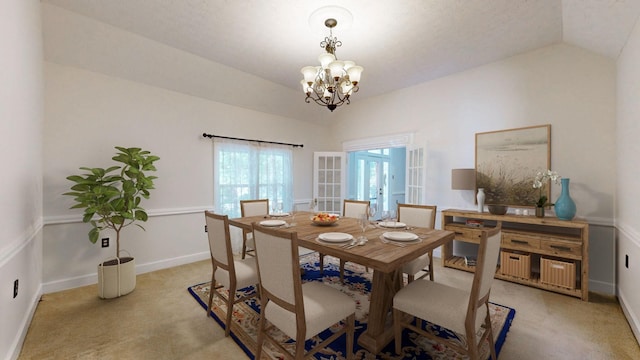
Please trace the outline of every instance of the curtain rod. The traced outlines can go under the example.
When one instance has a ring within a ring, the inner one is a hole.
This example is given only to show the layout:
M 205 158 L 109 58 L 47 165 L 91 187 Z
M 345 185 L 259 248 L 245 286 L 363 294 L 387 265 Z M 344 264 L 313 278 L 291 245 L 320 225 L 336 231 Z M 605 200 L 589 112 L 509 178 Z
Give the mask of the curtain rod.
M 295 148 L 297 147 L 301 147 L 301 148 L 305 145 L 301 144 L 295 144 L 278 142 L 268 141 L 249 139 L 222 136 L 204 133 L 203 132 L 203 137 L 210 138 L 220 138 L 233 140 L 237 140 L 255 142 L 262 143 L 275 144 L 282 145 L 291 146 Z

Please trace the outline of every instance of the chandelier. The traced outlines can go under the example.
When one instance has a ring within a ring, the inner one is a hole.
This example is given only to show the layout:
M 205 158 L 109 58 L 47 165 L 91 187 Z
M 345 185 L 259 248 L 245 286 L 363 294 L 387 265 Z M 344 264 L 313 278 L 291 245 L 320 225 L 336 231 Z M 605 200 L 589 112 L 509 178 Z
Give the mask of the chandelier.
M 337 20 L 330 18 L 325 20 L 324 24 L 329 30 L 329 36 L 324 39 L 319 45 L 327 52 L 322 54 L 318 57 L 321 66 L 306 66 L 301 69 L 304 78 L 301 82 L 303 91 L 306 95 L 305 102 L 309 104 L 311 100 L 322 106 L 326 106 L 332 112 L 338 107 L 345 103 L 349 104 L 351 95 L 359 90 L 358 84 L 364 67 L 358 66 L 352 61 L 345 61 L 337 60 L 335 53 L 337 47 L 339 47 L 343 44 L 332 35 L 332 30 L 337 24 Z

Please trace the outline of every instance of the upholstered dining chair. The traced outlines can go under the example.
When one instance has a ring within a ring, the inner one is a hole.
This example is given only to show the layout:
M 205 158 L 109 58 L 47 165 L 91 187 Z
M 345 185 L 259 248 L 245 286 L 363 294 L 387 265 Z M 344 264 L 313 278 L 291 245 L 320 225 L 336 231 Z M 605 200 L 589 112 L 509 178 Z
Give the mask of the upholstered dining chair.
M 396 293 L 393 300 L 393 316 L 396 354 L 401 352 L 402 328 L 407 328 L 439 343 L 444 343 L 450 347 L 464 354 L 468 355 L 470 359 L 479 359 L 483 343 L 488 340 L 491 358 L 496 359 L 495 345 L 493 335 L 489 310 L 489 296 L 497 265 L 500 248 L 501 236 L 501 222 L 498 222 L 495 228 L 488 230 L 483 230 L 480 240 L 476 268 L 472 283 L 469 289 L 461 289 L 432 281 L 422 280 L 416 280 L 406 286 Z M 406 314 L 432 323 L 453 331 L 458 336 L 447 339 L 441 338 L 423 330 L 423 321 L 416 321 L 417 326 L 412 325 L 412 320 Z
M 245 217 L 263 215 L 269 215 L 269 199 L 257 199 L 255 200 L 240 200 L 241 217 Z M 248 255 L 252 256 L 255 248 L 253 240 L 253 235 L 251 231 L 243 230 L 242 260 Z
M 345 199 L 343 202 L 343 217 L 359 218 L 361 216 L 365 214 L 369 215 L 368 214 L 368 210 L 370 206 L 370 201 L 352 200 Z
M 297 233 L 291 233 L 271 228 L 264 227 L 254 222 L 253 227 L 261 295 L 261 315 L 259 321 L 256 359 L 260 359 L 265 339 L 271 342 L 289 358 L 302 359 L 310 358 L 318 351 L 322 349 L 342 335 L 346 333 L 346 359 L 353 359 L 354 332 L 356 303 L 353 299 L 336 289 L 317 281 L 313 281 L 302 284 L 299 257 Z M 305 354 L 305 341 L 342 320 L 343 328 L 334 333 Z M 280 342 L 269 335 L 268 330 L 275 326 L 295 341 L 295 355 L 293 356 L 281 346 Z M 271 324 L 267 329 L 267 320 Z
M 369 205 L 370 207 L 370 201 L 353 200 L 349 200 L 345 199 L 343 202 L 343 207 L 342 216 L 345 217 L 355 218 L 359 218 L 363 215 L 368 215 Z M 340 278 L 341 282 L 344 282 L 344 271 L 345 261 L 340 258 Z M 324 265 L 324 254 L 320 253 L 319 255 L 320 271 L 322 275 Z M 365 269 L 368 271 L 368 268 Z
M 212 304 L 214 295 L 218 296 L 226 303 L 227 309 L 225 325 L 225 336 L 230 336 L 231 320 L 234 304 L 258 295 L 259 289 L 249 295 L 237 297 L 236 291 L 252 285 L 258 285 L 259 281 L 255 258 L 239 260 L 234 260 L 231 244 L 228 219 L 228 215 L 219 215 L 205 210 L 205 217 L 213 270 L 212 274 L 210 292 L 207 310 L 207 317 L 211 312 Z M 228 289 L 228 295 L 224 295 L 221 291 L 217 291 L 223 287 Z M 216 285 L 221 283 L 221 287 Z
M 398 204 L 397 213 L 398 221 L 403 223 L 411 227 L 420 227 L 433 229 L 435 225 L 437 206 L 429 205 Z M 409 283 L 415 279 L 415 275 L 421 271 L 426 272 L 419 278 L 424 278 L 427 274 L 432 282 L 434 280 L 433 263 L 433 251 L 431 251 L 404 265 L 401 271 L 407 274 Z

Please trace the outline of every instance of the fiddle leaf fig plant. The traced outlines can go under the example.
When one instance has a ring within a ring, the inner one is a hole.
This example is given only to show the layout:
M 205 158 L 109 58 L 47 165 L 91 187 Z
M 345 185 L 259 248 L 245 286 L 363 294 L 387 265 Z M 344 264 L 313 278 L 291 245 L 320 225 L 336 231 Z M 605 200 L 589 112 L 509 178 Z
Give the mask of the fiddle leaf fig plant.
M 83 174 L 67 176 L 67 179 L 73 182 L 72 191 L 63 194 L 74 197 L 76 204 L 70 209 L 84 208 L 83 222 L 90 223 L 92 227 L 88 234 L 91 242 L 96 244 L 101 230 L 110 229 L 116 233 L 116 257 L 119 257 L 120 249 L 120 231 L 125 227 L 133 224 L 145 230 L 138 222 L 146 222 L 148 218 L 146 211 L 140 206 L 142 199 L 149 199 L 150 194 L 149 190 L 154 189 L 154 181 L 158 177 L 147 175 L 147 172 L 157 171 L 153 163 L 161 158 L 139 148 L 127 148 L 115 146 L 118 151 L 112 160 L 121 164 L 105 168 L 98 168 L 80 167 L 80 170 L 85 170 Z

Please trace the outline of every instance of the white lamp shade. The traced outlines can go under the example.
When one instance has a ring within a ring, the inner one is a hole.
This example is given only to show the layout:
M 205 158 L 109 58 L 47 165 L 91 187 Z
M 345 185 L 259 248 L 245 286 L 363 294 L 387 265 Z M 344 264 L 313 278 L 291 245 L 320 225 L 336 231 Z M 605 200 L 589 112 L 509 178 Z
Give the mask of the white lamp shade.
M 315 80 L 317 73 L 316 67 L 312 66 L 306 66 L 301 69 L 301 73 L 302 73 L 304 77 L 304 81 L 308 83 L 313 83 Z
M 335 55 L 328 53 L 323 53 L 318 57 L 318 61 L 320 62 L 323 69 L 324 69 L 328 68 L 329 64 L 334 61 L 336 60 Z
M 344 61 L 344 69 L 347 70 L 352 67 L 355 66 L 355 62 L 353 61 Z
M 357 66 L 355 66 L 350 67 L 347 71 L 347 72 L 351 81 L 352 82 L 356 83 L 360 81 L 362 71 L 364 70 L 363 67 L 355 65 Z
M 353 84 L 348 83 L 346 82 L 342 82 L 340 85 L 342 94 L 346 95 L 350 95 L 353 88 L 354 87 Z
M 451 188 L 454 190 L 475 190 L 476 182 L 476 174 L 475 169 L 452 169 L 452 179 Z
M 309 92 L 309 86 L 305 80 L 304 79 L 300 81 L 300 82 L 302 86 L 303 91 L 306 95 L 307 92 Z
M 338 78 L 343 76 L 344 74 L 344 62 L 342 61 L 337 60 L 335 61 L 334 61 L 329 64 L 329 68 L 331 72 L 331 76 L 335 78 L 338 77 Z

